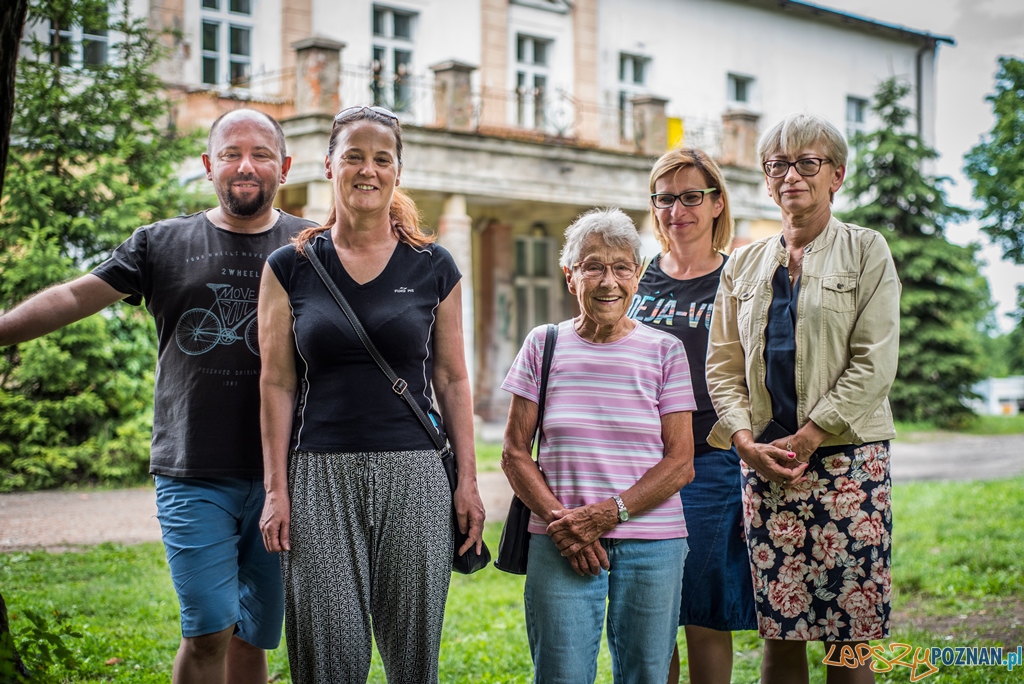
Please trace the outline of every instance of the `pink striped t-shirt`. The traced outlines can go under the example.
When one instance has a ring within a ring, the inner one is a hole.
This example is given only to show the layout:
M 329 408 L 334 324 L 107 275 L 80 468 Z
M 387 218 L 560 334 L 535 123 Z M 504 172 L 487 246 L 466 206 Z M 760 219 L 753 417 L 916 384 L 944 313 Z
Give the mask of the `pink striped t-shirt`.
M 547 482 L 556 498 L 568 509 L 603 501 L 628 489 L 664 457 L 661 417 L 669 413 L 696 410 L 684 347 L 673 335 L 639 324 L 625 338 L 609 343 L 591 343 L 578 336 L 571 320 L 560 323 L 548 384 L 539 460 Z M 608 538 L 663 539 L 686 537 L 687 533 L 680 496 L 674 494 L 657 506 L 634 516 L 603 536 Z M 530 331 L 501 388 L 535 403 L 538 399 L 546 325 Z M 545 534 L 546 524 L 533 513 L 528 531 Z

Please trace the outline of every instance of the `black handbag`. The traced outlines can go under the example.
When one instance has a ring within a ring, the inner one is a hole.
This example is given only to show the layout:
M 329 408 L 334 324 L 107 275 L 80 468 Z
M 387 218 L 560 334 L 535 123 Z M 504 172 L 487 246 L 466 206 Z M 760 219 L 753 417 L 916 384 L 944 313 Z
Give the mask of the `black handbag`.
M 310 242 L 306 242 L 304 246 L 305 254 L 321 279 L 349 321 L 357 335 L 371 356 L 390 382 L 393 391 L 401 397 L 412 410 L 430 437 L 437 450 L 450 486 L 453 497 L 458 483 L 457 463 L 450 446 L 409 394 L 407 382 L 396 375 L 385 359 L 381 356 L 356 315 L 316 255 Z M 453 498 L 451 508 L 454 546 L 453 551 L 452 569 L 462 574 L 470 574 L 485 568 L 491 559 L 490 551 L 484 542 L 478 555 L 475 545 L 459 556 L 458 551 L 468 538 L 467 534 L 461 532 L 458 523 Z
M 528 529 L 531 512 L 518 496 L 513 495 L 509 510 L 498 547 L 497 557 L 494 564 L 497 569 L 513 574 L 526 575 L 527 567 L 530 535 Z M 548 378 L 554 349 L 557 339 L 558 327 L 550 323 L 547 327 L 542 361 L 537 424 L 532 451 L 535 447 L 538 452 L 542 427 Z

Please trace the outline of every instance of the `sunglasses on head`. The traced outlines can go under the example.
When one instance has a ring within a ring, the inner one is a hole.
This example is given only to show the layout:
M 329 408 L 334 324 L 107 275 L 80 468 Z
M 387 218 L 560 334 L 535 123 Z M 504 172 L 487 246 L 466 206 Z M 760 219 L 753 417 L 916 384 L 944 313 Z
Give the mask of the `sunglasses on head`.
M 367 110 L 391 119 L 398 121 L 398 117 L 395 113 L 388 109 L 380 106 L 363 106 L 359 105 L 346 108 L 340 111 L 334 118 L 335 123 L 347 117 L 361 112 Z

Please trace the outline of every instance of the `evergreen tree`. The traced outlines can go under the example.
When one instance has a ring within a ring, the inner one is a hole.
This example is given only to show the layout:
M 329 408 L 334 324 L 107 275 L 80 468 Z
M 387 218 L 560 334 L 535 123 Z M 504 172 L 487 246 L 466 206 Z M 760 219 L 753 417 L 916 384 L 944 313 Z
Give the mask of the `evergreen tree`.
M 850 222 L 879 230 L 887 239 L 902 283 L 899 367 L 890 398 L 897 420 L 930 421 L 946 426 L 959 426 L 972 415 L 962 401 L 972 395 L 971 386 L 981 378 L 979 328 L 991 307 L 987 281 L 980 275 L 976 245 L 962 247 L 951 243 L 944 237 L 944 226 L 966 218 L 967 211 L 947 203 L 942 186 L 947 179 L 927 175 L 921 168 L 939 155 L 923 143 L 919 135 L 906 132 L 905 126 L 911 112 L 901 104 L 910 87 L 891 78 L 878 87 L 873 108 L 882 122 L 875 132 L 854 136 L 855 157 L 846 184 L 854 207 L 841 218 Z
M 42 288 L 78 276 L 103 258 L 138 226 L 179 213 L 187 206 L 187 195 L 176 179 L 177 164 L 200 151 L 196 137 L 179 135 L 167 126 L 168 106 L 152 68 L 160 55 L 155 35 L 128 14 L 129 0 L 120 0 L 113 10 L 109 0 L 30 0 L 26 30 L 27 55 L 18 61 L 16 90 L 17 101 L 0 220 L 0 310 L 8 309 Z M 145 310 L 120 305 L 37 340 L 0 351 L 0 491 L 96 478 L 132 481 L 145 476 L 148 460 L 155 344 L 152 324 Z M 76 26 L 110 35 L 107 63 L 78 69 L 73 57 L 78 47 L 66 38 L 68 30 Z

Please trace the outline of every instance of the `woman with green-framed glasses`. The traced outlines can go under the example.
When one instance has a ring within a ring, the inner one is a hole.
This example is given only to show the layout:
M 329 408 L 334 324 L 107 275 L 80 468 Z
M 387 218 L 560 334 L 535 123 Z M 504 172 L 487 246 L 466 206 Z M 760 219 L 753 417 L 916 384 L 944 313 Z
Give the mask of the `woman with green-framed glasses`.
M 732 233 L 728 194 L 722 171 L 711 157 L 700 149 L 678 149 L 667 152 L 655 163 L 650 176 L 651 209 L 654 231 L 663 249 L 645 271 L 630 309 L 630 317 L 679 338 L 686 350 L 697 408 L 693 415 L 694 480 L 680 491 L 688 532 L 690 552 L 686 559 L 682 580 L 679 625 L 685 629 L 689 677 L 692 684 L 729 684 L 732 668 L 732 631 L 757 629 L 749 561 L 741 533 L 742 517 L 739 456 L 733 448 L 719 449 L 707 444 L 707 436 L 717 419 L 707 388 L 705 362 L 711 314 Z M 669 682 L 679 682 L 679 652 L 673 656 Z

